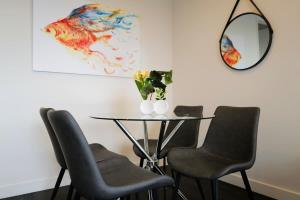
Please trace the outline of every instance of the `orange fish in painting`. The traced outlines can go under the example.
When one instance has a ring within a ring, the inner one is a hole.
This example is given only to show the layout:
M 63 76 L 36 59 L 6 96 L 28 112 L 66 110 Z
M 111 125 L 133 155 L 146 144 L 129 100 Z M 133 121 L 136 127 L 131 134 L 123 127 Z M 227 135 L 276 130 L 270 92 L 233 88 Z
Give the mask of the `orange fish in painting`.
M 67 17 L 47 25 L 44 29 L 45 32 L 50 34 L 58 41 L 65 46 L 75 51 L 83 53 L 86 56 L 94 56 L 98 58 L 103 63 L 110 67 L 111 61 L 100 51 L 92 51 L 91 46 L 98 42 L 107 43 L 113 36 L 110 31 L 117 29 L 121 29 L 127 31 L 131 29 L 134 24 L 133 21 L 137 16 L 130 14 L 125 14 L 122 10 L 118 9 L 108 11 L 103 9 L 101 4 L 88 4 L 73 10 L 69 16 Z M 120 58 L 115 59 L 120 61 Z M 116 48 L 112 48 L 116 50 Z
M 230 66 L 233 67 L 239 62 L 241 58 L 241 54 L 239 52 L 234 46 L 232 42 L 229 38 L 228 36 L 224 35 L 221 42 L 221 50 L 224 61 Z
M 66 19 L 63 19 L 56 22 L 49 24 L 45 29 L 45 31 L 53 35 L 57 41 L 58 41 L 68 47 L 72 48 L 73 50 L 77 50 L 82 51 L 88 54 L 91 54 L 90 46 L 97 41 L 97 38 L 92 32 L 72 26 L 72 24 L 70 24 L 70 21 Z

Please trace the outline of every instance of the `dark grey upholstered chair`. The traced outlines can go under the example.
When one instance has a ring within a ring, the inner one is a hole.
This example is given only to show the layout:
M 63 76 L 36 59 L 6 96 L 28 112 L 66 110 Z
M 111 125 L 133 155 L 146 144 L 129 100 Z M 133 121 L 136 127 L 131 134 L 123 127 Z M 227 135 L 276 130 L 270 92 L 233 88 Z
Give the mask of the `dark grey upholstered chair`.
M 258 125 L 259 121 L 260 109 L 255 107 L 231 107 L 219 106 L 215 112 L 215 117 L 211 122 L 203 146 L 197 149 L 181 148 L 171 150 L 168 155 L 168 159 L 169 165 L 177 177 L 175 183 L 177 189 L 179 186 L 181 174 L 182 175 L 195 178 L 197 182 L 203 199 L 205 198 L 200 184 L 199 179 L 207 179 L 211 180 L 213 200 L 218 200 L 218 184 L 217 182 L 220 177 L 236 172 L 241 172 L 244 183 L 250 199 L 253 199 L 253 195 L 245 170 L 250 169 L 254 164 L 256 156 L 257 134 Z
M 163 159 L 163 165 L 165 169 L 166 163 L 166 157 L 170 149 L 176 147 L 185 147 L 196 148 L 198 143 L 200 120 L 192 120 L 188 121 L 185 121 L 176 133 L 163 150 L 159 152 L 158 159 Z M 202 117 L 203 113 L 203 106 L 175 106 L 174 113 L 179 116 L 185 116 Z M 155 153 L 158 141 L 150 138 L 149 143 L 149 152 L 151 156 Z M 178 121 L 170 121 L 167 128 L 164 138 L 166 138 L 176 126 L 178 123 Z M 142 167 L 145 158 L 143 154 L 139 150 L 139 149 L 133 146 L 134 153 L 140 158 L 140 166 Z M 137 140 L 141 146 L 144 147 L 144 139 Z
M 48 117 L 57 137 L 63 153 L 70 175 L 72 183 L 76 192 L 75 200 L 81 197 L 92 200 L 98 200 L 115 199 L 121 197 L 125 197 L 130 194 L 148 190 L 154 190 L 165 186 L 169 186 L 173 184 L 173 178 L 166 176 L 161 176 L 149 171 L 143 169 L 133 164 L 126 158 L 121 159 L 117 158 L 113 158 L 97 162 L 78 124 L 69 112 L 65 111 L 48 111 Z
M 58 177 L 53 191 L 51 196 L 51 200 L 55 199 L 55 197 L 57 193 L 63 177 L 65 172 L 66 169 L 67 171 L 67 166 L 60 146 L 57 138 L 51 125 L 47 116 L 48 111 L 54 110 L 51 108 L 41 108 L 40 110 L 40 114 L 43 121 L 46 127 L 48 133 L 55 153 L 56 159 L 61 168 L 60 172 Z M 117 158 L 122 157 L 124 156 L 119 155 L 107 150 L 105 147 L 99 144 L 90 144 L 89 146 L 91 149 L 96 160 L 99 161 L 108 159 L 116 157 Z M 70 187 L 69 196 L 68 194 L 68 199 L 71 198 L 72 192 L 72 187 Z

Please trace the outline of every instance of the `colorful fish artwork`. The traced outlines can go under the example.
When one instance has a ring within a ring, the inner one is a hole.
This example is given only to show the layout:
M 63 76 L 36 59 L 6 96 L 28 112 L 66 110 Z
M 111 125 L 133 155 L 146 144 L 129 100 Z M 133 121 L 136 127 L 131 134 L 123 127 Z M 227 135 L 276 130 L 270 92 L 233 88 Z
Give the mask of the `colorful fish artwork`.
M 79 56 L 83 61 L 87 62 L 89 67 L 95 71 L 95 74 L 115 75 L 120 74 L 126 76 L 127 73 L 130 76 L 136 69 L 138 64 L 139 48 L 138 19 L 137 15 L 128 12 L 120 8 L 112 9 L 106 7 L 106 6 L 96 3 L 98 4 L 89 4 L 83 5 L 72 10 L 68 16 L 47 24 L 42 28 L 42 32 L 48 35 L 61 45 L 67 48 L 69 53 L 71 52 L 72 56 Z
M 221 46 L 221 50 L 224 61 L 230 66 L 233 67 L 240 61 L 241 57 L 241 55 L 238 50 L 234 47 L 233 43 L 226 34 L 222 37 Z

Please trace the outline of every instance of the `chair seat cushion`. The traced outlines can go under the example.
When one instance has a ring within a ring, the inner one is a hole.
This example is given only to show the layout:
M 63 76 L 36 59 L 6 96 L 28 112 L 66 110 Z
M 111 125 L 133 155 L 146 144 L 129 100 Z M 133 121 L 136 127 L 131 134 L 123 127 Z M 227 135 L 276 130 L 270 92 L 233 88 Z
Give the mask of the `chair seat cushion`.
M 95 143 L 93 144 L 89 144 L 90 147 L 93 154 L 95 158 L 96 162 L 105 160 L 113 158 L 126 158 L 126 157 L 110 151 L 100 144 Z
M 176 148 L 171 150 L 168 154 L 168 163 L 171 168 L 180 173 L 191 177 L 211 179 L 216 179 L 221 177 L 227 174 L 232 173 L 238 171 L 247 167 L 248 163 L 243 163 L 240 161 L 236 161 L 223 158 L 213 154 L 209 153 L 202 148 L 197 149 L 185 148 Z
M 165 186 L 169 186 L 173 184 L 173 179 L 168 176 L 162 176 L 134 165 L 133 163 L 128 160 L 125 156 L 124 158 L 113 158 L 106 160 L 98 162 L 97 163 L 99 169 L 106 184 L 110 187 L 112 187 L 115 192 L 116 197 L 125 196 L 134 193 L 139 192 L 150 189 L 153 189 Z
M 151 156 L 156 152 L 157 144 L 158 140 L 152 139 L 150 139 L 149 141 L 148 139 L 149 151 L 150 156 Z M 139 150 L 134 144 L 133 146 L 133 150 L 136 155 L 141 158 L 146 158 Z M 165 148 L 160 152 L 159 159 L 166 157 L 168 152 L 168 148 L 166 145 L 166 148 Z M 144 148 L 144 139 L 140 139 L 138 140 L 137 140 L 140 145 Z

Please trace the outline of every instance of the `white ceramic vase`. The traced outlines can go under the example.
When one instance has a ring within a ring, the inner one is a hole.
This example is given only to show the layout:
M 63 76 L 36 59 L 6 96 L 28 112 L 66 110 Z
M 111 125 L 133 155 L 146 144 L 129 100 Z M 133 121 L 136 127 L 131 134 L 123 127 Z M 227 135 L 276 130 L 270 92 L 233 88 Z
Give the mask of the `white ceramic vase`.
M 154 109 L 155 113 L 159 114 L 160 115 L 166 114 L 168 112 L 169 106 L 168 102 L 165 100 L 157 100 L 154 104 Z
M 153 102 L 149 100 L 143 100 L 140 105 L 140 110 L 143 114 L 147 115 L 152 113 L 153 111 Z

